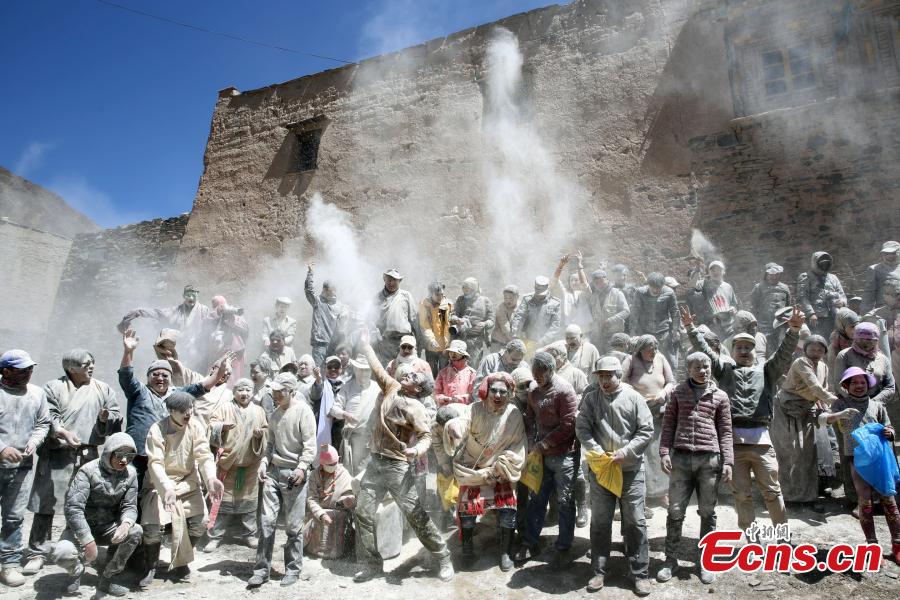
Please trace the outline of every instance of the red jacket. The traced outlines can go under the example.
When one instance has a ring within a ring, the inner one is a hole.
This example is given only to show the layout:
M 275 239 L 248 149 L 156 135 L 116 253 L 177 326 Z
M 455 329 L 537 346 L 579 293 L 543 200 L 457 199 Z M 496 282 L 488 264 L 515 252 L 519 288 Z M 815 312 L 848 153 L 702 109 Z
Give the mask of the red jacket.
M 695 400 L 695 388 L 687 381 L 678 385 L 669 393 L 663 419 L 659 455 L 663 456 L 668 455 L 674 449 L 692 452 L 711 452 L 720 453 L 723 465 L 734 465 L 733 450 L 732 423 L 728 395 L 710 380 L 702 396 Z
M 529 393 L 525 417 L 525 423 L 530 447 L 535 443 L 546 442 L 548 448 L 542 453 L 546 456 L 552 456 L 573 453 L 576 443 L 575 426 L 577 407 L 576 395 L 572 386 L 554 373 L 549 385 L 545 387 L 534 387 Z

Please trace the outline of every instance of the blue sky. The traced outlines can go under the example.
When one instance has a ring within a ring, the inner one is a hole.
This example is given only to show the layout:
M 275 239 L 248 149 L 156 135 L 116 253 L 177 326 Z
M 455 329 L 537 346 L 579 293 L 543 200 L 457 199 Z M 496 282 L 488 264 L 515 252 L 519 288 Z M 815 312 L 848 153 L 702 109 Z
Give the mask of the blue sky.
M 248 44 L 154 20 L 93 0 L 7 0 L 0 3 L 0 51 L 4 94 L 0 95 L 0 165 L 53 190 L 104 227 L 190 211 L 198 183 L 216 92 L 231 85 L 245 91 L 334 67 L 340 63 Z M 227 1 L 216 2 L 108 0 L 118 4 L 200 27 L 274 45 L 352 61 L 388 52 L 509 15 L 554 3 L 550 0 L 461 0 Z

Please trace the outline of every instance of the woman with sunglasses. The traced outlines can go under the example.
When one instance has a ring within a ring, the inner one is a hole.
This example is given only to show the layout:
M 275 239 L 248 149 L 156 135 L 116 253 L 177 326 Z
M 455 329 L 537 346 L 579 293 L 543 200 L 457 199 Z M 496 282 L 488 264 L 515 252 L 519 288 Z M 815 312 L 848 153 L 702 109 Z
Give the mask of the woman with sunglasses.
M 479 390 L 480 401 L 472 405 L 469 430 L 453 459 L 454 474 L 460 486 L 458 508 L 464 566 L 469 567 L 476 561 L 473 540 L 476 518 L 487 510 L 496 510 L 500 531 L 500 567 L 503 572 L 512 569 L 512 547 L 516 522 L 516 503 L 515 484 L 519 480 L 525 460 L 526 433 L 522 413 L 510 400 L 515 391 L 515 382 L 508 373 L 495 373 L 487 376 Z

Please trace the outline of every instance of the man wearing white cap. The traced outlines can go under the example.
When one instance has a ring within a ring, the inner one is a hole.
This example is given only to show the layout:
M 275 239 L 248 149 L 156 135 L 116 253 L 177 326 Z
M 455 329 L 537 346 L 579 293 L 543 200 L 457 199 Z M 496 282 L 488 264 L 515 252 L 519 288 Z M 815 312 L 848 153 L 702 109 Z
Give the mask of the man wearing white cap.
M 403 336 L 416 336 L 418 327 L 418 317 L 416 304 L 410 292 L 400 289 L 400 284 L 404 276 L 395 268 L 391 268 L 383 273 L 384 287 L 375 298 L 375 321 L 374 325 L 377 332 L 374 345 L 380 361 L 385 364 L 397 355 Z
M 860 309 L 862 314 L 867 313 L 881 304 L 883 297 L 883 287 L 886 280 L 891 279 L 900 279 L 900 244 L 896 241 L 885 241 L 880 252 L 880 262 L 870 266 L 867 271 Z
M 511 325 L 513 337 L 524 341 L 529 355 L 533 354 L 535 348 L 545 345 L 557 339 L 560 333 L 561 325 L 561 305 L 560 300 L 549 293 L 549 279 L 544 276 L 537 276 L 534 281 L 534 292 L 524 296 L 519 304 L 513 317 Z
M 697 323 L 705 325 L 713 329 L 722 337 L 727 337 L 719 330 L 714 316 L 726 312 L 736 313 L 741 306 L 732 286 L 724 281 L 725 267 L 724 263 L 718 259 L 709 263 L 706 277 L 696 282 L 695 288 L 688 293 L 687 302 Z
M 776 334 L 773 325 L 777 311 L 792 305 L 792 299 L 789 287 L 781 281 L 783 267 L 774 262 L 770 262 L 765 264 L 765 270 L 763 279 L 755 285 L 751 293 L 751 311 L 759 323 L 758 328 L 760 333 L 766 336 L 766 358 L 774 352 L 780 340 Z
M 585 451 L 612 455 L 612 461 L 622 468 L 623 482 L 620 498 L 599 484 L 596 477 L 590 474 L 591 520 L 590 533 L 594 576 L 588 583 L 588 591 L 597 591 L 603 587 L 611 545 L 612 525 L 616 504 L 621 505 L 622 529 L 629 567 L 637 595 L 644 596 L 650 593 L 649 572 L 649 545 L 644 508 L 645 496 L 645 478 L 643 466 L 643 453 L 650 443 L 654 432 L 653 417 L 643 396 L 622 380 L 622 365 L 616 357 L 607 356 L 599 359 L 594 368 L 599 382 L 588 389 L 581 404 L 575 426 L 577 436 Z
M 2 525 L 0 532 L 0 582 L 10 587 L 21 586 L 26 580 L 17 567 L 21 559 L 22 526 L 33 479 L 33 455 L 47 436 L 51 422 L 45 394 L 41 388 L 29 383 L 36 363 L 25 350 L 13 349 L 0 356 L 0 502 L 3 508 Z
M 275 299 L 275 311 L 274 315 L 263 319 L 263 324 L 261 332 L 261 340 L 264 347 L 267 348 L 269 344 L 269 336 L 272 332 L 277 330 L 284 333 L 284 345 L 291 347 L 296 333 L 297 320 L 287 315 L 292 303 L 292 299 L 286 296 L 282 296 Z

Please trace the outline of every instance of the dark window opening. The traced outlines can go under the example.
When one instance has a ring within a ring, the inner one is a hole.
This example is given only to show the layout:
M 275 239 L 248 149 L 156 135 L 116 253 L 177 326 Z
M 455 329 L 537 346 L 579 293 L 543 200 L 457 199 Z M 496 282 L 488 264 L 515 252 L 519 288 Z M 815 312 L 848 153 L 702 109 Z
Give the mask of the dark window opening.
M 314 129 L 303 131 L 296 134 L 297 138 L 297 167 L 299 171 L 308 171 L 317 169 L 317 160 L 320 142 L 322 134 L 322 129 Z
M 817 86 L 816 72 L 809 43 L 804 43 L 792 47 L 762 52 L 762 64 L 765 93 L 767 97 L 775 96 L 797 91 L 812 89 Z

